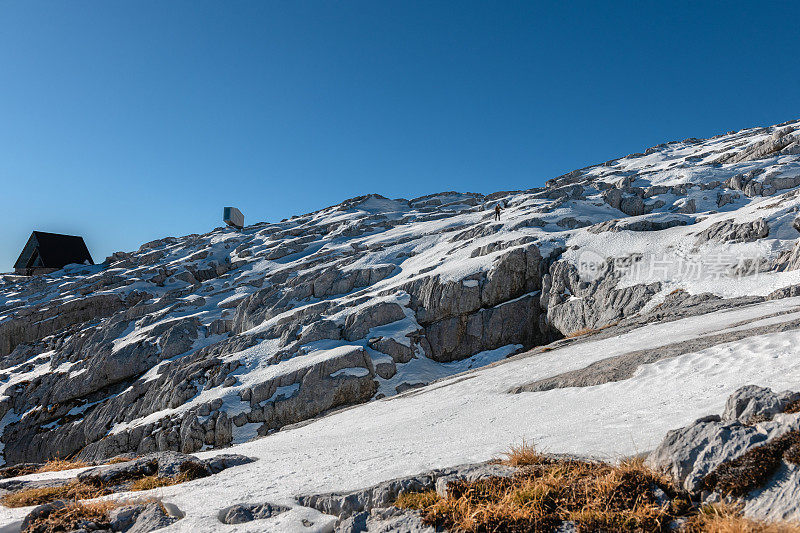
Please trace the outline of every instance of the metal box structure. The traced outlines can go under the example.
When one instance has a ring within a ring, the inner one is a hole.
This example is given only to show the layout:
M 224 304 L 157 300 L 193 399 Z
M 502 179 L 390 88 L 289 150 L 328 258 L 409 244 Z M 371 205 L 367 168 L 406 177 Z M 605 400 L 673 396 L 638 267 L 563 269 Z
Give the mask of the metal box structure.
M 244 227 L 244 216 L 238 208 L 232 207 L 224 207 L 223 219 L 225 223 L 240 230 Z

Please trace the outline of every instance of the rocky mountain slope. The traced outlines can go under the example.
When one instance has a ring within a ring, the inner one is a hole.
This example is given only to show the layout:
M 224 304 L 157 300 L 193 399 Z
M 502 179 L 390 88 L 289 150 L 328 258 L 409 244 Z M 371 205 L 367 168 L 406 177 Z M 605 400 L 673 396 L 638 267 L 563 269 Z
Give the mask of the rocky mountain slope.
M 5 463 L 14 464 L 77 454 L 81 459 L 98 460 L 119 454 L 174 450 L 186 453 L 238 444 L 346 406 L 387 397 L 570 335 L 643 317 L 656 321 L 704 309 L 742 306 L 797 295 L 800 282 L 797 212 L 800 200 L 800 120 L 772 127 L 748 129 L 708 139 L 672 142 L 555 178 L 543 188 L 489 194 L 443 193 L 410 200 L 365 196 L 278 223 L 259 223 L 240 232 L 221 227 L 206 234 L 156 240 L 131 253 L 118 252 L 96 267 L 73 266 L 47 276 L 25 279 L 7 275 L 0 286 L 0 440 Z M 553 389 L 532 378 L 515 392 Z M 566 366 L 540 378 L 573 379 Z M 494 221 L 494 205 L 504 206 L 500 221 Z M 599 381 L 622 379 L 613 372 Z
M 146 462 L 201 462 L 210 465 L 245 456 L 249 461 L 188 482 L 143 492 L 115 492 L 108 496 L 125 508 L 141 498 L 159 498 L 171 517 L 182 517 L 168 527 L 169 532 L 312 532 L 421 531 L 390 507 L 399 491 L 425 489 L 453 478 L 503 475 L 503 469 L 477 465 L 502 455 L 510 446 L 533 442 L 540 451 L 613 461 L 654 450 L 648 459 L 674 477 L 680 485 L 723 466 L 727 460 L 756 446 L 776 441 L 767 468 L 755 461 L 760 487 L 747 497 L 747 511 L 754 518 L 800 520 L 795 462 L 781 460 L 787 442 L 780 438 L 797 429 L 798 415 L 787 412 L 797 394 L 768 391 L 796 390 L 800 377 L 800 296 L 763 301 L 707 300 L 688 306 L 666 306 L 626 319 L 602 330 L 565 339 L 394 396 L 353 406 L 245 443 L 182 457 L 175 452 L 155 452 L 128 463 L 25 475 L 0 482 L 0 493 L 22 487 L 63 484 L 111 472 L 128 472 Z M 593 382 L 564 381 L 540 390 L 526 390 L 531 383 L 541 383 L 554 376 L 575 374 L 614 360 L 627 362 L 619 368 L 636 368 L 625 377 L 600 371 Z M 32 507 L 0 508 L 0 531 L 13 531 L 38 511 Z M 716 496 L 691 484 L 697 502 Z

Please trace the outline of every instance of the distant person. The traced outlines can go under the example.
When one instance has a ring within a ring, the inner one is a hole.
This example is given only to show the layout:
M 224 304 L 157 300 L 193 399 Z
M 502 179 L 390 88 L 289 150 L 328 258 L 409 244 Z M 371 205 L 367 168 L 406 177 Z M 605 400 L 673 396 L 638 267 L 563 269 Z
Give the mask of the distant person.
M 500 220 L 500 216 L 501 208 L 499 202 L 495 207 L 495 220 L 498 221 Z

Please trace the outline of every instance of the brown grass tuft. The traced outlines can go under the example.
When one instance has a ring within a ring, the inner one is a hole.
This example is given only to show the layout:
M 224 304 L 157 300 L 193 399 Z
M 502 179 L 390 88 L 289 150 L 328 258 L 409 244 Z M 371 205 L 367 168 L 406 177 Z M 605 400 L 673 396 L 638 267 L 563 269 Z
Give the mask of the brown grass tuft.
M 21 507 L 44 504 L 59 500 L 70 500 L 93 499 L 110 493 L 111 491 L 102 487 L 93 487 L 76 480 L 64 485 L 56 487 L 36 488 L 26 489 L 6 494 L 0 498 L 0 503 L 8 507 Z
M 796 413 L 800 412 L 800 399 L 791 402 L 785 407 L 784 412 L 787 413 Z
M 595 333 L 601 330 L 592 328 L 582 328 L 577 330 L 576 330 L 565 335 L 565 338 L 574 338 L 594 333 Z
M 81 523 L 92 522 L 100 529 L 110 529 L 109 512 L 120 504 L 116 502 L 104 501 L 100 502 L 86 503 L 78 502 L 70 504 L 60 509 L 53 510 L 45 516 L 40 517 L 32 522 L 25 531 L 34 531 L 38 533 L 53 533 L 77 530 L 82 530 Z
M 39 467 L 34 465 L 22 464 L 24 465 L 18 465 L 0 468 L 0 479 L 4 479 L 26 475 L 31 474 L 36 472 Z
M 82 502 L 72 502 L 59 509 L 54 509 L 34 519 L 24 533 L 32 532 L 39 533 L 59 533 L 67 531 L 85 531 L 87 522 L 93 522 L 97 529 L 105 531 L 111 528 L 109 517 L 110 511 L 118 507 L 131 504 L 140 504 L 157 503 L 166 514 L 166 510 L 160 500 L 149 498 L 145 499 L 114 501 L 106 501 L 86 503 Z
M 748 519 L 742 516 L 740 507 L 733 505 L 715 504 L 703 506 L 698 513 L 689 520 L 684 529 L 688 533 L 800 533 L 800 524 L 785 522 L 767 523 Z
M 437 503 L 441 499 L 434 489 L 429 491 L 419 492 L 407 492 L 399 495 L 395 503 L 396 507 L 420 510 L 428 508 Z
M 156 475 L 144 477 L 134 481 L 129 490 L 134 491 L 142 491 L 157 488 L 175 485 L 206 477 L 208 473 L 205 468 L 198 464 L 189 462 L 181 465 L 181 473 L 174 478 L 160 477 Z
M 82 461 L 75 461 L 60 459 L 52 459 L 37 469 L 35 473 L 54 472 L 87 467 L 91 465 Z
M 134 457 L 117 456 L 105 462 L 106 465 L 118 464 L 119 463 L 129 462 L 135 459 Z
M 539 453 L 536 449 L 534 443 L 529 443 L 524 440 L 520 446 L 511 446 L 508 452 L 505 453 L 506 459 L 502 462 L 508 465 L 516 467 L 527 466 L 542 464 L 550 460 L 547 457 Z
M 426 523 L 449 530 L 464 532 L 506 531 L 511 532 L 550 532 L 566 520 L 575 521 L 579 531 L 656 531 L 661 529 L 680 512 L 686 512 L 688 501 L 675 498 L 676 506 L 657 502 L 653 490 L 654 485 L 675 497 L 676 492 L 671 485 L 664 484 L 664 477 L 646 468 L 641 461 L 629 461 L 616 466 L 595 462 L 547 458 L 537 453 L 532 446 L 525 444 L 507 454 L 510 460 L 523 465 L 513 478 L 491 477 L 475 481 L 456 481 L 448 484 L 448 498 L 441 499 L 434 492 L 400 495 L 395 505 L 420 510 Z
M 726 495 L 743 496 L 752 490 L 763 486 L 779 467 L 783 458 L 792 462 L 800 460 L 800 432 L 793 431 L 759 446 L 755 447 L 738 457 L 719 466 L 705 477 L 704 484 L 711 490 L 716 490 Z
M 764 523 L 743 518 L 740 507 L 729 505 L 706 506 L 700 509 L 692 503 L 689 494 L 677 489 L 666 475 L 650 470 L 641 458 L 627 459 L 615 465 L 598 462 L 552 458 L 538 453 L 533 446 L 523 442 L 522 446 L 510 448 L 505 463 L 520 466 L 513 477 L 491 477 L 473 481 L 460 480 L 448 483 L 446 498 L 441 498 L 434 490 L 399 494 L 395 503 L 397 507 L 418 510 L 427 524 L 446 530 L 461 533 L 487 533 L 491 532 L 528 533 L 551 532 L 567 521 L 573 522 L 578 532 L 606 531 L 655 532 L 667 531 L 677 526 L 686 533 L 800 533 L 800 525 L 793 523 Z M 783 443 L 779 446 L 783 451 L 789 446 Z M 657 488 L 665 494 L 656 496 Z M 684 523 L 675 522 L 679 517 Z
M 178 483 L 177 479 L 161 477 L 154 475 L 152 476 L 147 476 L 139 479 L 133 482 L 129 489 L 131 491 L 142 491 L 174 485 Z

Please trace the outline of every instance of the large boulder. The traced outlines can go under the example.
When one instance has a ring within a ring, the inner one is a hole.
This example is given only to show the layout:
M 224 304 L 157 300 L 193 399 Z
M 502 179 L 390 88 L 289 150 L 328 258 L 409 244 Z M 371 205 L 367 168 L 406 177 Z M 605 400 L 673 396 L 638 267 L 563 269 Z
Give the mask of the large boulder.
M 800 504 L 796 497 L 800 455 L 800 414 L 796 408 L 800 394 L 792 392 L 776 393 L 769 389 L 749 384 L 730 395 L 722 416 L 713 415 L 702 418 L 683 428 L 670 431 L 658 447 L 648 455 L 646 462 L 648 466 L 668 474 L 683 488 L 690 492 L 703 495 L 706 502 L 728 497 L 741 497 L 748 515 L 762 519 L 800 517 Z
M 729 396 L 721 418 L 727 422 L 740 422 L 744 424 L 754 424 L 761 421 L 770 420 L 777 414 L 783 412 L 789 404 L 800 399 L 800 393 L 789 391 L 784 391 L 780 393 L 774 393 L 771 389 L 754 385 L 747 385 L 739 389 Z
M 639 284 L 619 287 L 619 275 L 614 261 L 608 260 L 598 266 L 597 276 L 592 279 L 584 279 L 575 264 L 566 260 L 559 260 L 553 263 L 543 281 L 541 300 L 541 307 L 546 310 L 547 323 L 563 334 L 567 334 L 580 330 L 593 329 L 608 325 L 640 312 L 661 287 L 659 283 Z
M 512 344 L 527 346 L 545 343 L 548 339 L 547 327 L 544 323 L 538 295 L 530 295 L 487 309 L 482 309 L 472 314 L 447 319 L 428 325 L 425 329 L 430 349 L 429 357 L 440 362 L 446 362 L 463 359 L 478 352 L 489 350 Z

